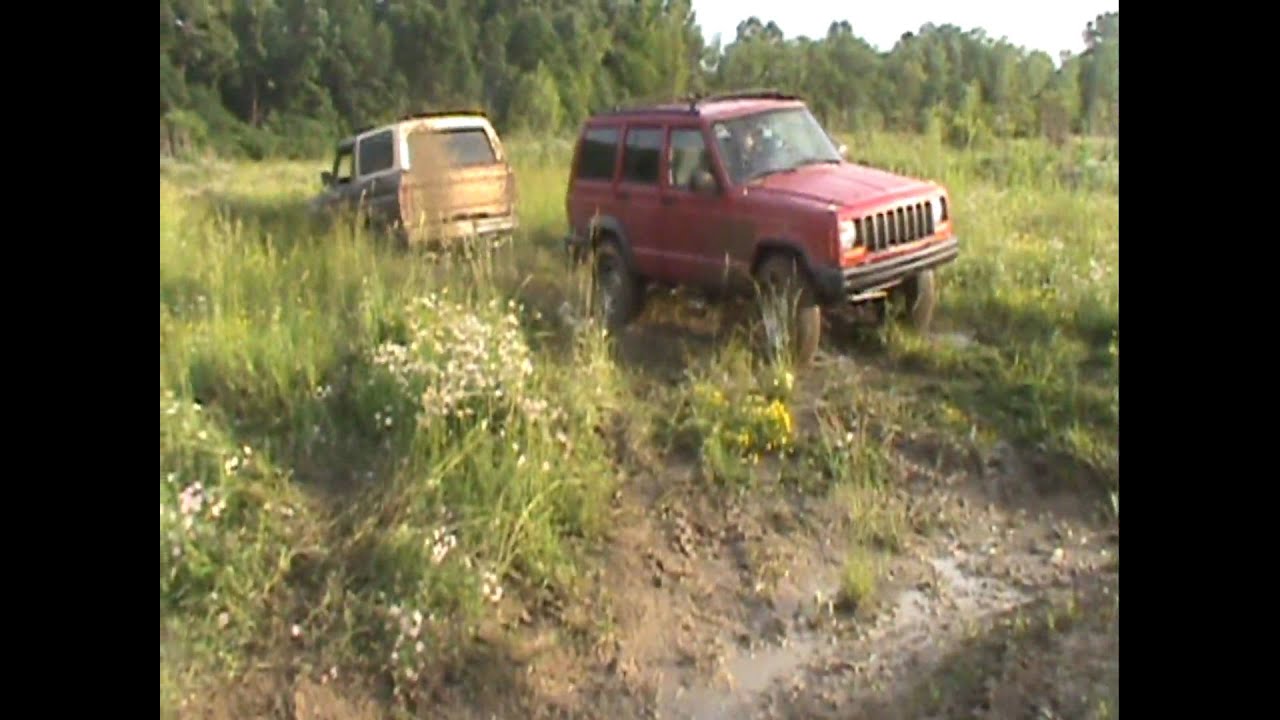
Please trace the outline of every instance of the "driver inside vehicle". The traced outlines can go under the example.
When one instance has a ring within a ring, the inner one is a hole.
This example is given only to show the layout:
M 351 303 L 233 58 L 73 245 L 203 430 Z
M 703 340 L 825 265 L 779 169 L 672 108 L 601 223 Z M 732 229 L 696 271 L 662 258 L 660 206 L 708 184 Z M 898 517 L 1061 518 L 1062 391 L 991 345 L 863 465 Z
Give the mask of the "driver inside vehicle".
M 739 144 L 740 170 L 739 177 L 748 178 L 776 169 L 782 159 L 779 138 L 764 122 L 756 122 L 745 128 L 740 137 Z

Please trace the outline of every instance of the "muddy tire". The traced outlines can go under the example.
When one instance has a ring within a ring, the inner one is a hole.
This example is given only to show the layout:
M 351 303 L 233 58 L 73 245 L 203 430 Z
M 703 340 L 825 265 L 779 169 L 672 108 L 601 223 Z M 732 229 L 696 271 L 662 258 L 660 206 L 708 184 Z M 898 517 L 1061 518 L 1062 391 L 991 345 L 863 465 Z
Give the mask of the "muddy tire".
M 786 342 L 796 363 L 802 365 L 809 363 L 816 353 L 821 336 L 822 314 L 811 281 L 797 257 L 786 254 L 775 254 L 766 258 L 759 267 L 756 274 L 764 299 L 776 298 L 785 302 L 786 314 L 784 318 L 787 334 Z M 766 310 L 765 332 L 767 341 L 773 349 L 781 344 L 775 336 L 776 329 L 767 318 L 771 314 Z
M 622 329 L 638 316 L 642 305 L 642 286 L 627 262 L 617 242 L 609 237 L 601 241 L 594 254 L 593 283 L 593 300 L 597 311 L 611 333 Z
M 934 270 L 926 270 L 905 279 L 900 287 L 899 296 L 911 326 L 921 332 L 928 332 L 931 327 L 933 316 L 937 303 L 937 288 Z

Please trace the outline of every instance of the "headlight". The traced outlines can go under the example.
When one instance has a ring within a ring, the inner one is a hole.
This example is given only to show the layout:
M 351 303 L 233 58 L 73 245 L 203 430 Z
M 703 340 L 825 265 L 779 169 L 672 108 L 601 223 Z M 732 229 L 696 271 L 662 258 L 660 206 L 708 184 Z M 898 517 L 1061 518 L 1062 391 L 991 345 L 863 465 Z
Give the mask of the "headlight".
M 945 218 L 945 199 L 940 197 L 934 200 L 930 201 L 930 207 L 932 214 L 933 222 L 935 226 L 941 223 Z
M 853 248 L 857 241 L 857 234 L 856 225 L 853 220 L 843 220 L 838 223 L 839 238 L 842 251 L 847 251 Z

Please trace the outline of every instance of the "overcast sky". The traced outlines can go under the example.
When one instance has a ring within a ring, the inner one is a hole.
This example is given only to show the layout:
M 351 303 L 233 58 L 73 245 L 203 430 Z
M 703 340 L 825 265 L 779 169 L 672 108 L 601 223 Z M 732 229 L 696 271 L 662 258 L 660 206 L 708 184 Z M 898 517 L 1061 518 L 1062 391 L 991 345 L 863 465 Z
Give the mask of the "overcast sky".
M 847 20 L 855 33 L 883 51 L 888 51 L 905 31 L 917 31 L 924 23 L 953 24 L 966 30 L 980 26 L 994 39 L 1005 37 L 1014 44 L 1047 52 L 1057 61 L 1059 52 L 1066 49 L 1079 54 L 1084 48 L 1082 34 L 1087 23 L 1101 13 L 1118 11 L 1118 0 L 1061 0 L 1054 2 L 1032 2 L 1025 0 L 892 0 L 888 2 L 800 0 L 692 0 L 697 20 L 708 43 L 719 32 L 725 45 L 734 39 L 738 23 L 754 15 L 763 22 L 774 21 L 788 38 L 804 35 L 813 38 L 824 37 L 832 20 Z

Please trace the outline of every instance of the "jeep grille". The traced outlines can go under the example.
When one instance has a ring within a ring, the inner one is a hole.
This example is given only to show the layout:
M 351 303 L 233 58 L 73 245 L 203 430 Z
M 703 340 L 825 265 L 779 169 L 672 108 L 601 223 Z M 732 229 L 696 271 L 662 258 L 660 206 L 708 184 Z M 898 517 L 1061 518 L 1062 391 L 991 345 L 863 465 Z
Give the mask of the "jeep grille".
M 927 202 L 923 201 L 867 216 L 857 221 L 857 241 L 871 251 L 878 251 L 893 246 L 914 241 L 931 235 L 934 231 L 933 218 Z

